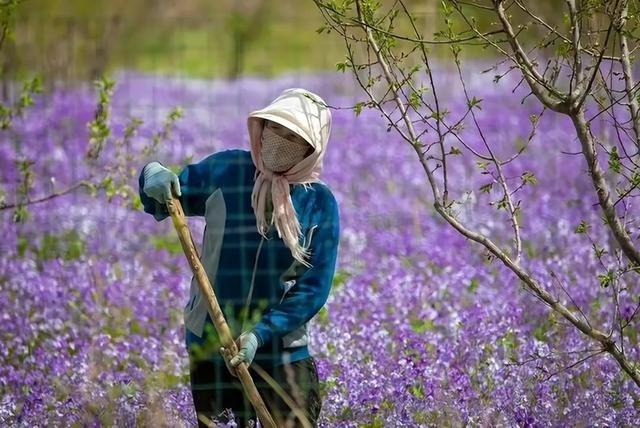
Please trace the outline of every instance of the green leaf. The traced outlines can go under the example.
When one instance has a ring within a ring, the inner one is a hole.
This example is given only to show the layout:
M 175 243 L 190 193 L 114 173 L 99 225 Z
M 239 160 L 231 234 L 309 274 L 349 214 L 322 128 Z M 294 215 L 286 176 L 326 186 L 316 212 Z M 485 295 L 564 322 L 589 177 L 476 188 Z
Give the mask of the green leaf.
M 508 202 L 506 196 L 504 196 L 498 201 L 497 208 L 498 209 L 504 209 L 506 210 L 508 206 Z
M 423 388 L 422 384 L 417 384 L 410 387 L 410 393 L 416 397 L 420 399 L 422 399 L 425 397 Z
M 347 60 L 343 62 L 338 62 L 336 65 L 338 71 L 345 72 L 346 69 L 350 67 L 349 60 Z
M 538 340 L 544 342 L 548 339 L 546 337 L 546 333 L 548 330 L 548 325 L 546 322 L 536 327 L 533 332 L 534 337 Z
M 479 282 L 477 278 L 472 278 L 468 287 L 467 288 L 470 293 L 474 293 L 477 290 Z
M 631 325 L 630 325 L 626 327 L 626 332 L 629 338 L 631 343 L 637 346 L 638 344 L 638 330 Z
M 317 314 L 316 318 L 319 324 L 324 325 L 328 325 L 329 319 L 329 313 L 327 308 L 323 306 Z
M 522 182 L 525 184 L 529 183 L 534 185 L 537 184 L 537 180 L 535 176 L 532 172 L 528 171 L 524 171 L 521 176 Z
M 29 240 L 23 235 L 19 235 L 18 237 L 17 246 L 17 250 L 18 254 L 20 257 L 24 257 L 29 246 Z
M 447 109 L 444 109 L 439 112 L 438 111 L 434 111 L 430 116 L 432 118 L 438 121 L 444 120 L 446 116 L 450 113 Z
M 488 165 L 489 165 L 489 162 L 480 161 L 476 161 L 476 166 L 477 164 L 478 168 L 482 170 L 486 170 Z
M 600 274 L 599 273 L 598 278 L 600 282 L 600 286 L 603 288 L 607 288 L 608 286 L 612 284 L 615 279 L 615 273 L 610 269 L 604 274 Z
M 616 145 L 611 150 L 608 163 L 610 169 L 617 173 L 620 173 L 621 168 L 621 164 Z
M 491 190 L 494 183 L 493 182 L 489 182 L 489 183 L 482 185 L 479 190 L 480 190 L 481 193 L 490 193 Z
M 184 111 L 182 107 L 179 106 L 175 106 L 171 111 L 168 116 L 168 121 L 172 123 L 184 117 Z
M 39 242 L 39 246 L 32 245 L 29 249 L 35 255 L 37 260 L 42 261 L 55 259 L 74 260 L 78 259 L 85 253 L 86 243 L 82 235 L 74 229 L 68 229 L 60 234 L 56 234 L 45 232 Z
M 418 109 L 422 103 L 422 101 L 419 93 L 412 91 L 409 96 L 409 103 L 414 109 Z
M 332 284 L 332 290 L 340 287 L 347 282 L 347 280 L 353 275 L 350 273 L 342 269 L 339 269 L 335 272 Z
M 474 96 L 471 100 L 468 101 L 468 105 L 469 109 L 471 109 L 475 107 L 481 110 L 481 108 L 480 104 L 482 101 L 482 99 L 478 99 Z
M 590 226 L 586 221 L 582 220 L 579 225 L 575 228 L 574 232 L 578 234 L 586 233 L 589 230 Z
M 176 235 L 172 234 L 170 235 L 156 235 L 151 237 L 151 241 L 156 249 L 166 249 L 171 254 L 179 254 L 183 252 L 182 247 Z
M 432 331 L 435 329 L 435 325 L 433 321 L 429 319 L 421 319 L 415 318 L 410 320 L 410 324 L 413 331 L 419 334 L 422 334 L 427 331 Z
M 517 350 L 519 345 L 516 334 L 510 330 L 501 337 L 498 341 L 499 344 L 503 346 L 506 352 L 509 357 L 516 358 L 517 356 L 516 350 Z
M 29 217 L 29 212 L 25 205 L 20 205 L 15 209 L 14 214 L 12 220 L 16 223 L 24 223 Z
M 422 66 L 421 64 L 416 64 L 418 65 L 413 66 L 409 71 L 408 75 L 411 75 L 415 73 L 420 70 Z
M 144 209 L 144 206 L 142 202 L 139 194 L 135 194 L 131 202 L 131 206 L 134 210 L 141 211 Z
M 594 251 L 597 258 L 599 258 L 603 255 L 607 253 L 608 253 L 608 251 L 602 247 L 600 247 L 596 244 L 594 242 L 593 247 Z

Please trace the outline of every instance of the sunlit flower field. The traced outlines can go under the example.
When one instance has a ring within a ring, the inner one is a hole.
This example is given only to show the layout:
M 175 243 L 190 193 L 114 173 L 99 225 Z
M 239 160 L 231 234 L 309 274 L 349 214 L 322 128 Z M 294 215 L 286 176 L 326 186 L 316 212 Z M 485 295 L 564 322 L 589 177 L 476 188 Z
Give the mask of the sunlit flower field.
M 323 397 L 320 426 L 635 426 L 640 418 L 640 391 L 611 358 L 602 353 L 571 366 L 592 353 L 593 344 L 524 289 L 519 279 L 478 245 L 461 236 L 434 212 L 432 194 L 415 153 L 374 111 L 365 109 L 357 117 L 351 109 L 334 109 L 332 134 L 322 176 L 339 201 L 342 235 L 336 276 L 329 302 L 313 321 L 311 351 L 318 361 Z M 95 196 L 81 189 L 28 207 L 28 218 L 16 223 L 13 210 L 0 210 L 3 237 L 0 243 L 0 419 L 1 426 L 195 426 L 196 420 L 188 387 L 188 363 L 181 320 L 191 275 L 170 220 L 159 222 L 143 212 L 134 196 L 98 192 Z M 285 88 L 303 87 L 319 94 L 333 107 L 349 107 L 364 98 L 346 74 L 287 75 L 273 80 L 245 77 L 237 81 L 199 80 L 121 73 L 117 76 L 111 109 L 111 142 L 121 139 L 132 116 L 144 121 L 125 147 L 134 160 L 125 161 L 128 184 L 137 191 L 137 174 L 147 161 L 158 160 L 177 169 L 217 151 L 232 148 L 248 149 L 246 114 L 267 104 Z M 570 123 L 546 111 L 526 153 L 504 168 L 509 177 L 531 172 L 537 180 L 519 190 L 524 253 L 522 263 L 559 300 L 570 302 L 562 286 L 595 326 L 611 329 L 613 301 L 610 288 L 601 287 L 597 277 L 616 265 L 582 156 L 579 147 Z M 0 181 L 8 204 L 14 200 L 20 175 L 15 159 L 33 159 L 34 199 L 65 188 L 113 162 L 117 153 L 109 143 L 93 167 L 82 160 L 88 149 L 87 123 L 93 119 L 97 95 L 89 84 L 40 95 L 12 129 L 0 132 Z M 506 78 L 494 85 L 479 65 L 469 71 L 469 91 L 483 102 L 477 113 L 487 141 L 503 156 L 514 153 L 531 132 L 531 115 L 540 113 L 540 105 L 510 92 L 518 81 Z M 509 251 L 512 246 L 512 231 L 506 214 L 488 203 L 500 198 L 497 186 L 489 193 L 478 190 L 490 179 L 460 145 L 462 155 L 448 157 L 450 196 L 463 202 L 455 207 L 459 219 L 478 232 L 485 233 Z M 153 153 L 143 153 L 171 110 L 180 106 L 184 115 Z M 453 83 L 441 99 L 454 116 L 464 113 L 466 105 Z M 627 329 L 625 351 L 634 362 L 640 360 L 637 319 Z M 640 289 L 632 282 L 619 299 L 623 316 L 630 316 Z M 582 220 L 592 225 L 588 235 L 609 252 L 600 264 L 586 235 L 574 232 Z M 203 219 L 189 218 L 195 241 L 201 243 Z M 470 125 L 461 133 L 474 148 L 483 145 Z M 446 70 L 439 70 L 442 85 L 450 78 Z

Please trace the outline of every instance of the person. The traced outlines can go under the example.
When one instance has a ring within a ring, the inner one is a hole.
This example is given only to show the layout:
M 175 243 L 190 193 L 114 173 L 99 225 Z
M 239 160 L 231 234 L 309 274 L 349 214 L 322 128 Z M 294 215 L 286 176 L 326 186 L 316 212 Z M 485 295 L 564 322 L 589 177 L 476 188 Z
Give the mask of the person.
M 250 113 L 247 120 L 250 150 L 234 149 L 216 152 L 197 163 L 188 165 L 177 175 L 158 162 L 146 164 L 139 177 L 140 196 L 145 210 L 159 222 L 169 216 L 165 202 L 172 193 L 179 199 L 187 216 L 204 216 L 205 222 L 201 259 L 240 351 L 230 359 L 223 358 L 220 341 L 209 316 L 206 302 L 193 277 L 189 299 L 184 310 L 187 349 L 189 354 L 191 390 L 196 413 L 228 423 L 220 414 L 226 409 L 232 410 L 240 427 L 256 417 L 236 377 L 235 368 L 241 362 L 264 369 L 304 412 L 312 425 L 316 426 L 321 404 L 316 361 L 309 352 L 309 322 L 322 308 L 329 295 L 337 261 L 340 229 L 338 204 L 329 186 L 320 179 L 331 130 L 331 113 L 319 95 L 300 88 L 285 89 L 268 107 Z M 293 414 L 280 395 L 251 370 L 257 389 L 280 427 L 292 419 Z

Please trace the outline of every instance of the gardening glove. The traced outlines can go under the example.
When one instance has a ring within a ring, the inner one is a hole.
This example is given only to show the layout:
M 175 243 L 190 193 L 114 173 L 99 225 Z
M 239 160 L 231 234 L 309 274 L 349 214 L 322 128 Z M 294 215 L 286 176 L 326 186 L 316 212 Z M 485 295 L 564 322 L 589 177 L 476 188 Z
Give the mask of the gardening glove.
M 259 342 L 257 336 L 252 332 L 244 332 L 236 341 L 239 349 L 238 353 L 229 360 L 228 361 L 229 353 L 223 346 L 220 351 L 223 355 L 228 369 L 233 376 L 238 377 L 235 369 L 241 362 L 245 362 L 249 366 L 254 358 Z
M 181 196 L 181 191 L 178 177 L 175 173 L 156 162 L 151 162 L 144 167 L 144 185 L 143 190 L 145 194 L 163 204 L 167 202 L 171 197 L 171 192 L 172 188 L 177 196 Z

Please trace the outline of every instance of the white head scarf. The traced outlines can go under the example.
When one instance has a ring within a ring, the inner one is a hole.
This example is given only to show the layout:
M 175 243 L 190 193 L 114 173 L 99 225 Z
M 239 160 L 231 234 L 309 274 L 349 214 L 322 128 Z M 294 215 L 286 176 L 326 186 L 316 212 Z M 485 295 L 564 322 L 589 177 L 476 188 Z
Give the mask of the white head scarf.
M 268 107 L 250 113 L 247 122 L 250 140 L 252 159 L 256 167 L 256 172 L 252 197 L 252 205 L 256 218 L 258 232 L 264 236 L 268 228 L 265 218 L 267 186 L 270 186 L 273 205 L 273 220 L 279 235 L 291 251 L 293 257 L 305 266 L 311 266 L 305 259 L 310 255 L 300 245 L 301 229 L 290 196 L 290 184 L 299 183 L 306 186 L 313 182 L 319 182 L 323 164 L 323 160 L 331 130 L 331 114 L 327 105 L 318 95 L 300 88 L 285 89 Z M 278 123 L 299 135 L 313 147 L 314 151 L 292 167 L 282 172 L 274 171 L 267 167 L 262 157 L 262 136 L 264 129 L 264 119 Z

